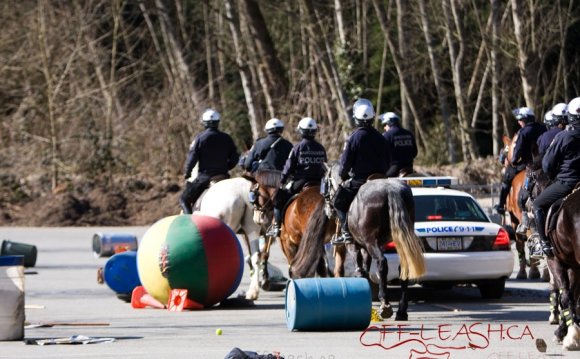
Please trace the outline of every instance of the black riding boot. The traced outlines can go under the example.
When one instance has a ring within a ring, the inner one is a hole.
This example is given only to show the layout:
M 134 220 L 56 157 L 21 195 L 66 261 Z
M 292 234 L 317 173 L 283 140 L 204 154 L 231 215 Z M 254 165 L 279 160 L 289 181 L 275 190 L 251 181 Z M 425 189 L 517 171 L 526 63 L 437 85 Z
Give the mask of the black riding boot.
M 505 214 L 505 204 L 511 187 L 509 184 L 503 183 L 500 192 L 499 198 L 499 202 L 498 204 L 494 206 L 494 208 L 498 214 L 503 215 Z
M 545 230 L 545 225 L 546 219 L 543 210 L 539 209 L 534 209 L 534 212 L 537 230 L 539 236 L 540 242 L 535 245 L 530 256 L 534 258 L 542 258 L 544 255 L 548 257 L 553 257 L 553 248 L 551 242 L 547 237 Z
M 340 236 L 332 239 L 331 244 L 336 245 L 352 243 L 353 242 L 353 238 L 348 228 L 348 218 L 347 213 L 336 209 L 337 216 L 341 224 L 341 232 Z

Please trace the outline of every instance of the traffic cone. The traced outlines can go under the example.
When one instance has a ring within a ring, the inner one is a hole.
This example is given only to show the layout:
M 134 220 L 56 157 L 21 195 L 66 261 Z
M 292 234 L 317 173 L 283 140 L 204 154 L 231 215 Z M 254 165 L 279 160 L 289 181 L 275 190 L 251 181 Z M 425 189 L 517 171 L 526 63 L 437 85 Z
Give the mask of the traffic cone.
M 182 311 L 185 309 L 194 310 L 203 309 L 204 307 L 203 305 L 190 299 L 187 297 L 188 291 L 187 289 L 173 289 L 170 294 L 168 305 L 168 311 Z
M 133 289 L 131 299 L 131 306 L 136 309 L 141 309 L 149 306 L 155 308 L 164 309 L 165 305 L 157 300 L 147 293 L 143 286 L 138 286 Z

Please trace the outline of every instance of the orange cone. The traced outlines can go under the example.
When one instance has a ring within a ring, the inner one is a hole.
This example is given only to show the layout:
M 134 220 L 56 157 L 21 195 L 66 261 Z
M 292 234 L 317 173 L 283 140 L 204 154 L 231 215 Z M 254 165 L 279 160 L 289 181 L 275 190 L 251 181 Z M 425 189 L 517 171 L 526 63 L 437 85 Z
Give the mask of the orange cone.
M 147 293 L 143 286 L 138 286 L 133 289 L 131 300 L 131 306 L 136 309 L 141 309 L 149 306 L 155 308 L 164 309 L 165 305 L 157 300 Z
M 188 298 L 187 295 L 189 290 L 183 289 L 173 289 L 170 294 L 168 305 L 168 311 L 182 311 L 185 309 L 194 310 L 203 309 L 204 307 L 203 305 Z

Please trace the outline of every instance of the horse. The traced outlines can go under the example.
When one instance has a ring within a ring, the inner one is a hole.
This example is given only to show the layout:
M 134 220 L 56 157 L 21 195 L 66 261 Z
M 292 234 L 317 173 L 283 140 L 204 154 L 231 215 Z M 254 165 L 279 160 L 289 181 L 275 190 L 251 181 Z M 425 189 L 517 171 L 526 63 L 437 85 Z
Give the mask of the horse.
M 376 262 L 379 270 L 379 291 L 378 295 L 380 302 L 379 314 L 383 318 L 392 317 L 393 311 L 387 299 L 387 284 L 388 264 L 381 250 L 386 244 L 393 242 L 400 257 L 401 264 L 399 276 L 401 280 L 401 287 L 402 293 L 395 320 L 407 320 L 408 299 L 407 294 L 408 280 L 420 278 L 425 272 L 422 243 L 414 231 L 414 202 L 410 188 L 400 180 L 394 179 L 376 179 L 369 181 L 362 186 L 351 204 L 348 215 L 349 227 L 355 241 L 354 247 L 357 252 L 357 265 L 360 275 L 369 279 L 370 260 L 363 260 L 363 256 L 358 254 L 360 249 L 364 249 Z M 303 238 L 303 245 L 302 250 L 310 254 L 311 258 L 304 261 L 306 263 L 316 262 L 317 251 L 321 248 L 326 228 L 325 223 L 330 220 L 324 204 L 319 204 L 313 213 L 308 229 Z M 307 275 L 312 274 L 298 266 L 295 271 L 300 275 Z M 337 178 L 333 182 L 338 183 Z
M 546 222 L 546 233 L 552 242 L 554 250 L 554 257 L 547 257 L 547 263 L 554 282 L 553 289 L 560 294 L 555 298 L 561 311 L 559 325 L 555 332 L 555 341 L 562 343 L 565 350 L 580 350 L 580 188 L 578 187 L 561 202 L 561 210 L 557 212 L 558 203 L 554 205 L 549 211 Z M 535 185 L 539 193 L 548 185 L 548 181 L 543 180 L 539 175 Z M 555 226 L 550 226 L 555 215 Z M 551 306 L 553 300 L 551 295 Z
M 526 171 L 520 171 L 514 178 L 511 185 L 511 188 L 506 200 L 506 211 L 508 222 L 506 224 L 506 216 L 502 216 L 502 226 L 510 233 L 510 237 L 515 240 L 517 254 L 519 261 L 519 270 L 516 276 L 517 279 L 536 279 L 542 277 L 545 281 L 549 277 L 547 273 L 540 274 L 538 267 L 538 260 L 529 258 L 529 261 L 526 257 L 525 247 L 527 236 L 514 233 L 517 226 L 522 220 L 522 212 L 518 203 L 521 190 L 526 178 Z M 504 151 L 507 155 L 504 164 L 504 172 L 507 167 L 512 165 L 509 160 L 512 156 L 513 151 L 519 132 L 511 139 L 507 136 L 503 136 Z M 529 268 L 529 273 L 525 273 L 529 262 Z
M 302 267 L 312 265 L 303 260 L 310 254 L 302 250 L 301 240 L 308 227 L 313 225 L 310 220 L 312 214 L 319 206 L 323 206 L 325 202 L 318 185 L 307 184 L 301 192 L 288 201 L 284 213 L 284 218 L 279 239 L 283 253 L 289 265 L 289 275 L 293 278 L 297 278 L 294 269 L 295 264 Z M 280 184 L 278 171 L 262 171 L 257 173 L 255 177 L 258 184 L 258 210 L 263 213 L 262 218 L 268 218 L 272 209 L 272 200 Z M 317 262 L 313 264 L 316 269 L 316 273 L 321 276 L 326 276 L 330 274 L 321 252 L 325 250 L 321 246 L 318 250 Z M 333 275 L 337 277 L 344 275 L 336 269 L 342 270 L 345 250 L 335 252 L 335 270 Z M 327 223 L 324 228 L 324 234 L 325 242 L 329 242 L 333 234 L 337 229 L 336 225 Z M 261 263 L 267 263 L 270 245 L 273 238 L 268 238 L 265 250 L 261 252 Z M 267 281 L 267 273 L 261 274 L 262 287 Z M 308 276 L 314 276 L 313 272 Z M 299 278 L 304 277 L 302 274 Z
M 241 235 L 246 246 L 248 253 L 252 255 L 251 240 L 258 238 L 263 230 L 260 225 L 255 223 L 253 216 L 253 208 L 249 198 L 249 194 L 252 183 L 250 180 L 240 177 L 221 180 L 212 185 L 204 194 L 200 199 L 199 210 L 193 213 L 211 216 L 221 220 L 235 232 Z M 249 288 L 246 293 L 246 299 L 254 300 L 258 298 L 259 294 L 259 290 L 258 271 L 255 271 L 250 260 L 249 264 L 251 271 L 251 279 Z

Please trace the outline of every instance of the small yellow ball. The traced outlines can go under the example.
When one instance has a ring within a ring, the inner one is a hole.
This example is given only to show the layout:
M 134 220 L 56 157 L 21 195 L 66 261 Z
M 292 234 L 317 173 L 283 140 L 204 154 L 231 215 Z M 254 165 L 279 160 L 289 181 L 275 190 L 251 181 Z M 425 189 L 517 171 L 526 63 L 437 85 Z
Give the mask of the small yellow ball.
M 222 335 L 223 332 L 221 328 L 217 328 L 219 329 L 216 329 L 216 335 Z

